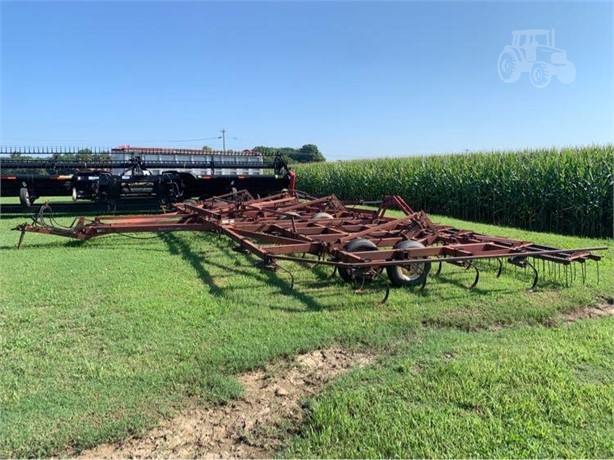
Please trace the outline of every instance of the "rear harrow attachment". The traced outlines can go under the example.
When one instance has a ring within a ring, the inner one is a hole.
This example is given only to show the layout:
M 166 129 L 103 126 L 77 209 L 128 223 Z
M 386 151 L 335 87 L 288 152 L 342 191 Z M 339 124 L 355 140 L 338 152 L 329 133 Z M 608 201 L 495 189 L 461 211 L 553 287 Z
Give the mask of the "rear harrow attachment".
M 532 273 L 531 291 L 537 287 L 541 271 L 552 279 L 565 280 L 566 286 L 578 276 L 586 281 L 586 261 L 599 261 L 601 257 L 591 252 L 608 249 L 604 247 L 560 249 L 529 242 L 487 235 L 433 223 L 424 212 L 415 212 L 400 196 L 390 196 L 379 202 L 379 209 L 363 209 L 355 205 L 343 203 L 334 195 L 316 198 L 297 192 L 288 192 L 257 199 L 244 190 L 200 201 L 189 200 L 173 206 L 172 212 L 155 215 L 78 217 L 68 226 L 61 226 L 54 218 L 51 208 L 45 203 L 33 218 L 33 223 L 25 223 L 13 229 L 21 232 L 17 248 L 21 247 L 26 232 L 49 234 L 84 240 L 111 234 L 150 232 L 202 231 L 224 235 L 236 243 L 238 251 L 252 254 L 261 259 L 258 265 L 261 269 L 274 270 L 280 268 L 291 277 L 291 289 L 295 282 L 292 272 L 281 266 L 280 261 L 298 262 L 303 265 L 330 266 L 341 278 L 361 292 L 369 281 L 387 278 L 383 303 L 388 297 L 390 285 L 424 289 L 429 276 L 439 276 L 444 262 L 475 272 L 473 282 L 467 287 L 476 288 L 480 278 L 480 265 L 495 266 L 497 278 L 503 274 L 505 261 L 517 270 Z M 394 208 L 402 210 L 404 217 L 386 217 L 386 211 Z

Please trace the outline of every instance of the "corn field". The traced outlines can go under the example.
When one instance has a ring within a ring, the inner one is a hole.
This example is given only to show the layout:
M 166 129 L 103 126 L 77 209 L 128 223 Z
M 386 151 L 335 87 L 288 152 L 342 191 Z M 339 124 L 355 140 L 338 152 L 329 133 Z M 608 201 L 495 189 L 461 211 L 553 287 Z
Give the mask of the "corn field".
M 297 170 L 297 188 L 315 196 L 333 193 L 343 199 L 379 200 L 386 195 L 399 194 L 415 209 L 470 220 L 547 232 L 596 237 L 613 237 L 614 145 L 574 148 L 461 154 L 319 163 L 300 166 Z

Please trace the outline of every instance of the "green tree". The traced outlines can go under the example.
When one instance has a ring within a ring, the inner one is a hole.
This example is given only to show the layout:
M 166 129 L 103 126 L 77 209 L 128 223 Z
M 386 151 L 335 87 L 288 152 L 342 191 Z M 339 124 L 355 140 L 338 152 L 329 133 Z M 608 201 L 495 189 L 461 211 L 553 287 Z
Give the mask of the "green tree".
M 315 144 L 306 144 L 299 149 L 288 147 L 272 147 L 260 146 L 254 147 L 254 150 L 263 154 L 264 160 L 266 162 L 272 162 L 276 154 L 281 154 L 285 161 L 289 163 L 304 163 L 325 161 L 324 157 Z
M 321 162 L 326 160 L 315 144 L 306 144 L 301 147 L 295 155 L 294 158 L 297 162 Z

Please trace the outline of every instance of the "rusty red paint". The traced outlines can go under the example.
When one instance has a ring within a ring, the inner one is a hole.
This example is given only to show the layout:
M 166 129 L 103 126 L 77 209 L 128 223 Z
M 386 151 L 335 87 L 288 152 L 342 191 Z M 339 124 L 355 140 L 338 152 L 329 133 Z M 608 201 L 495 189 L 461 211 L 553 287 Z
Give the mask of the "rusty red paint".
M 173 212 L 160 215 L 126 216 L 101 216 L 90 219 L 83 217 L 76 219 L 70 228 L 59 228 L 44 221 L 45 212 L 32 224 L 24 224 L 15 228 L 23 233 L 32 232 L 70 237 L 84 240 L 109 234 L 140 232 L 201 231 L 226 235 L 247 251 L 264 260 L 267 267 L 275 267 L 275 260 L 297 260 L 335 266 L 345 270 L 354 270 L 362 277 L 375 276 L 385 267 L 403 267 L 430 262 L 447 262 L 468 267 L 477 259 L 509 259 L 515 265 L 528 263 L 535 271 L 534 285 L 537 283 L 537 269 L 527 260 L 530 258 L 568 265 L 574 262 L 598 261 L 601 257 L 590 252 L 606 247 L 567 249 L 553 248 L 524 241 L 491 236 L 433 223 L 424 212 L 415 212 L 399 195 L 385 198 L 376 211 L 349 207 L 333 195 L 321 198 L 306 197 L 292 191 L 257 199 L 244 190 L 194 203 L 176 204 Z M 398 218 L 385 217 L 386 211 L 394 207 L 401 210 L 406 216 Z M 357 240 L 367 241 L 367 247 L 356 251 L 350 249 Z M 409 247 L 396 247 L 406 241 L 414 241 Z M 304 254 L 316 255 L 319 259 L 307 258 Z

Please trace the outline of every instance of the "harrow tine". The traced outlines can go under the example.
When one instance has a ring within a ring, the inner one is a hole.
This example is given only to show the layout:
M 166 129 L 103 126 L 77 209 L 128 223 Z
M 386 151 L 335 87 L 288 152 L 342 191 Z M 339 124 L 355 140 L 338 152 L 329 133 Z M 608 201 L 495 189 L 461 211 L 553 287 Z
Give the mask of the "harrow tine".
M 433 276 L 436 277 L 440 275 L 442 268 L 442 263 L 443 262 L 439 261 L 437 270 Z

